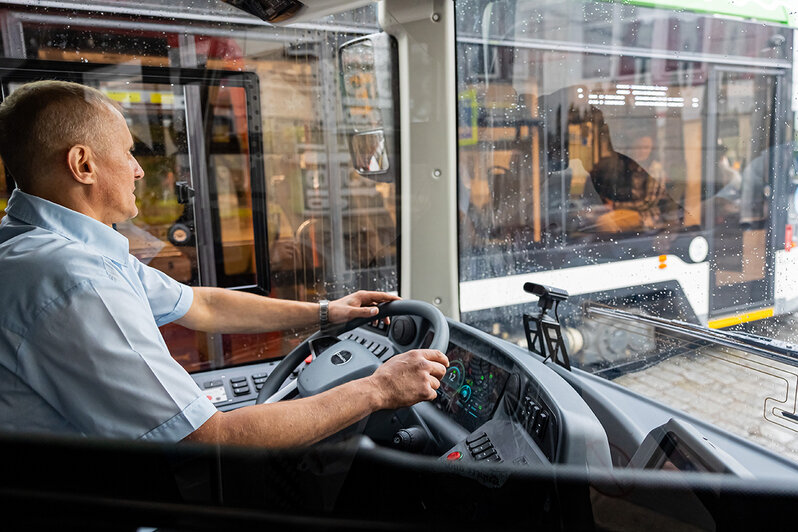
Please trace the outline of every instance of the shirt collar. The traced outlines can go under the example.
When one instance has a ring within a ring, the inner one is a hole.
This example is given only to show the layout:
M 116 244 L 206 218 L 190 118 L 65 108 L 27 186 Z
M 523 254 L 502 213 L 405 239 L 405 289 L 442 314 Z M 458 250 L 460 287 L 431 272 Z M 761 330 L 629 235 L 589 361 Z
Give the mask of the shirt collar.
M 102 254 L 119 263 L 126 263 L 129 252 L 129 244 L 127 238 L 120 234 L 110 227 L 90 217 L 60 205 L 30 194 L 15 189 L 9 199 L 5 212 L 12 217 L 28 224 L 54 232 L 70 240 L 82 242 L 94 248 Z

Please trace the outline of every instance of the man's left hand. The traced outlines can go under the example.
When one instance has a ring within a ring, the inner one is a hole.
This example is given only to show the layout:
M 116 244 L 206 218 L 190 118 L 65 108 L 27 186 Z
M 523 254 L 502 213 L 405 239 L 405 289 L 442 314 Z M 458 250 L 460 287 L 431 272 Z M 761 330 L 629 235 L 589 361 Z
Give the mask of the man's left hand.
M 377 304 L 400 299 L 400 297 L 382 292 L 370 291 L 359 291 L 329 303 L 329 319 L 330 323 L 343 323 L 358 318 L 366 318 L 374 316 L 378 313 Z

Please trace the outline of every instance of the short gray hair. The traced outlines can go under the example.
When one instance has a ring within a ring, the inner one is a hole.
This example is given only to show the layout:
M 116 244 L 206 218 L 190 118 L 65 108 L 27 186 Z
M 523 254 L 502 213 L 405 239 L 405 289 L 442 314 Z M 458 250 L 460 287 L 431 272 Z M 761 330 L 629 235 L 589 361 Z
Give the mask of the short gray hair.
M 7 169 L 20 189 L 30 191 L 39 175 L 54 169 L 58 163 L 66 160 L 66 155 L 70 148 L 78 144 L 96 146 L 103 141 L 104 112 L 112 108 L 119 109 L 119 105 L 97 89 L 75 83 L 51 80 L 45 80 L 25 84 L 18 88 L 0 104 L 0 154 Z

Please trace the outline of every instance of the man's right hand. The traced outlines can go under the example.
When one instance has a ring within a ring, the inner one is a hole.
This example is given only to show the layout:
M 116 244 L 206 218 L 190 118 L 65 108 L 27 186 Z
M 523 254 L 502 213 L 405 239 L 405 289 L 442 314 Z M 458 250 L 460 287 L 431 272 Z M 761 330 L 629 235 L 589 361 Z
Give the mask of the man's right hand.
M 410 351 L 394 356 L 377 369 L 368 379 L 375 386 L 378 398 L 377 409 L 394 409 L 409 406 L 422 401 L 435 399 L 437 390 L 449 364 L 448 358 L 441 351 L 426 349 L 419 349 Z

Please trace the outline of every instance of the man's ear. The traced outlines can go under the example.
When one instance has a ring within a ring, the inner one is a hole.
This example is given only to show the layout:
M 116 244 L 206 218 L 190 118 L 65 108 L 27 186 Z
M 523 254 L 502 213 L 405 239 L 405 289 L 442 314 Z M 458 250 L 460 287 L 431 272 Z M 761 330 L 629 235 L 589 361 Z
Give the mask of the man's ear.
M 96 182 L 94 155 L 92 151 L 88 146 L 82 145 L 75 145 L 70 148 L 67 154 L 67 163 L 72 177 L 77 181 L 83 184 L 92 184 Z

